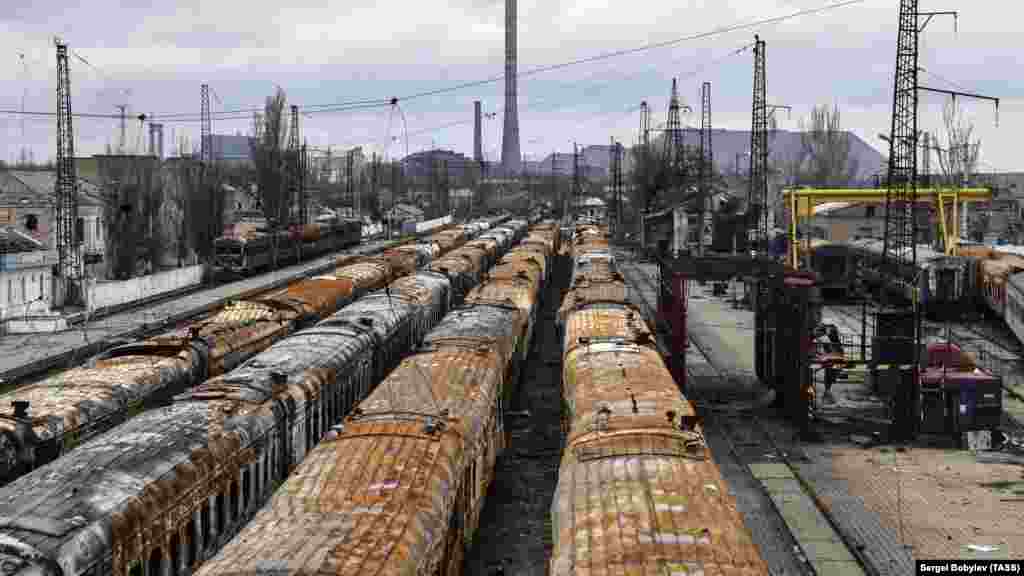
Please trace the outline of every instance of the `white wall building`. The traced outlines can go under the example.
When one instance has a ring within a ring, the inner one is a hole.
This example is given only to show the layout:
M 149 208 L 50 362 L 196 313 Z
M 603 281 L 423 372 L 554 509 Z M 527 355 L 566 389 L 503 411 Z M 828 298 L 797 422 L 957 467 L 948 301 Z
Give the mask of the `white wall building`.
M 49 314 L 52 300 L 53 286 L 52 268 L 57 259 L 54 251 L 45 249 L 42 243 L 28 235 L 12 227 L 0 227 L 0 320 L 6 321 L 11 319 Z

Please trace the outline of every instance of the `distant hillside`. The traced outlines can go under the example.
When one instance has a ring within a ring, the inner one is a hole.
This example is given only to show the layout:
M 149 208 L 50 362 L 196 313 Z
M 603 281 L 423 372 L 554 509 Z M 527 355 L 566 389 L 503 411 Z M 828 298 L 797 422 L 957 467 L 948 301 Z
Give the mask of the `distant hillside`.
M 737 155 L 749 152 L 751 135 L 750 131 L 716 130 L 712 134 L 712 145 L 715 164 L 721 173 L 732 174 L 736 169 Z M 776 130 L 769 135 L 769 163 L 779 167 L 789 166 L 800 157 L 802 149 L 800 132 L 783 130 Z M 885 157 L 853 133 L 849 133 L 851 140 L 851 155 L 857 163 L 857 180 L 871 180 L 875 174 L 884 170 Z M 608 174 L 610 163 L 609 145 L 596 145 L 584 147 L 581 157 L 581 165 L 585 164 L 604 176 Z M 565 174 L 571 173 L 572 154 L 559 154 L 556 160 L 556 171 Z M 535 172 L 551 173 L 551 155 L 540 162 L 531 164 L 530 169 Z M 695 147 L 699 145 L 698 131 L 689 130 L 684 133 L 684 144 Z M 740 173 L 746 173 L 749 169 L 749 157 L 739 157 Z M 652 144 L 660 149 L 663 145 L 663 138 L 652 138 Z M 626 171 L 632 167 L 627 153 Z

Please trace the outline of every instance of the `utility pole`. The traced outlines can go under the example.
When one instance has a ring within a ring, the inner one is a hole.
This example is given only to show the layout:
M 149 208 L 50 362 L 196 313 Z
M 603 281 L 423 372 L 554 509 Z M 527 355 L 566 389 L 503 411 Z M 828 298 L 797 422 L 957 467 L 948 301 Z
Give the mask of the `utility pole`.
M 74 146 L 70 75 L 67 54 L 67 47 L 61 39 L 55 39 L 58 77 L 57 96 L 57 169 L 56 196 L 58 265 L 58 272 L 64 281 L 65 299 L 64 304 L 72 304 L 77 302 L 77 293 L 74 288 L 73 282 L 82 276 L 82 262 L 78 247 L 80 240 L 80 233 L 77 228 L 78 216 L 77 180 L 74 161 Z
M 302 211 L 301 204 L 302 192 L 300 188 L 301 170 L 299 127 L 298 105 L 290 105 L 290 120 L 288 149 L 289 165 L 289 193 L 288 202 L 284 203 L 287 207 L 284 219 L 290 224 L 294 223 Z
M 213 162 L 212 139 L 212 121 L 210 109 L 209 90 L 209 85 L 205 83 L 201 85 L 201 161 L 205 166 L 211 166 Z
M 917 205 L 918 91 L 923 90 L 958 97 L 978 98 L 994 101 L 998 112 L 998 98 L 949 90 L 924 87 L 918 84 L 919 36 L 935 16 L 948 15 L 958 18 L 956 11 L 932 12 L 918 12 L 918 0 L 901 0 L 900 6 L 891 132 L 888 139 L 890 144 L 883 251 L 883 266 L 891 265 L 893 260 L 912 269 L 916 269 L 917 221 Z M 910 345 L 906 357 L 897 359 L 900 364 L 909 364 L 911 372 L 911 385 L 908 393 L 896 394 L 896 410 L 893 419 L 893 437 L 915 438 L 920 429 L 920 385 L 918 367 L 920 359 L 921 315 L 920 304 L 915 297 L 912 313 L 914 326 L 912 334 L 882 334 L 877 320 L 876 331 L 879 337 L 894 338 Z M 906 310 L 890 309 L 889 313 L 906 314 Z
M 712 182 L 714 170 L 713 157 L 711 113 L 711 82 L 703 82 L 701 93 L 702 97 L 700 135 L 700 148 L 698 212 L 697 225 L 701 227 L 698 233 L 698 255 L 703 256 L 705 245 L 710 245 L 713 234 L 712 228 L 713 222 L 711 201 L 712 191 Z
M 353 210 L 353 213 L 358 215 L 360 214 L 357 203 L 354 184 L 354 150 L 349 150 L 346 156 L 346 185 L 347 199 Z
M 576 142 L 574 140 L 573 145 L 573 166 L 572 189 L 572 204 L 571 211 L 575 213 L 579 209 L 580 201 L 580 189 L 579 172 L 578 151 Z
M 747 212 L 749 250 L 761 253 L 765 252 L 768 232 L 767 227 L 767 137 L 768 122 L 766 96 L 766 73 L 765 42 L 755 35 L 755 57 L 753 91 L 753 105 L 750 156 L 749 182 Z
M 669 168 L 669 178 L 668 189 L 676 188 L 681 200 L 686 194 L 686 171 L 683 141 L 683 135 L 680 116 L 680 105 L 677 86 L 677 80 L 673 78 L 668 112 L 665 143 L 665 159 Z

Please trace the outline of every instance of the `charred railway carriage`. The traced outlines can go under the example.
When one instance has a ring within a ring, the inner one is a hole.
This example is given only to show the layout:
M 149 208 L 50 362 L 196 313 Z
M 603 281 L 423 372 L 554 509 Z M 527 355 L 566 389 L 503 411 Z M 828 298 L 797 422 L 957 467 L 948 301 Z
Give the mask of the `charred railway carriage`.
M 0 514 L 15 519 L 0 528 L 0 565 L 10 566 L 9 574 L 70 576 L 79 574 L 152 575 L 184 572 L 210 556 L 238 530 L 334 422 L 365 396 L 376 376 L 413 346 L 451 295 L 450 281 L 441 275 L 425 271 L 405 278 L 351 305 L 312 328 L 289 336 L 228 374 L 204 383 L 166 408 L 150 411 L 80 447 L 63 459 L 35 471 L 0 489 Z M 431 346 L 447 346 L 450 358 L 484 358 L 477 371 L 460 372 L 450 363 L 442 367 L 421 366 L 407 376 L 406 386 L 423 386 L 425 374 L 462 374 L 464 385 L 479 392 L 477 376 L 504 385 L 505 366 L 467 341 L 459 326 L 500 345 L 486 348 L 504 359 L 515 354 L 515 338 L 505 337 L 523 324 L 515 307 L 486 307 L 497 312 L 476 314 L 489 319 L 486 323 L 466 321 L 432 332 Z M 482 400 L 475 396 L 450 405 L 454 409 Z M 474 442 L 486 441 L 478 433 Z
M 222 236 L 214 240 L 214 273 L 220 276 L 246 276 L 266 268 L 275 262 L 297 261 L 300 255 L 304 258 L 310 258 L 359 244 L 362 239 L 362 222 L 354 220 L 342 220 L 335 223 L 310 224 L 298 229 L 287 231 L 280 231 L 275 234 L 253 230 L 249 234 L 241 235 Z
M 434 243 L 390 248 L 375 256 L 344 256 L 338 259 L 339 268 L 327 274 L 311 278 L 251 299 L 231 303 L 220 310 L 167 334 L 110 349 L 93 360 L 89 366 L 76 368 L 0 396 L 0 411 L 17 405 L 27 407 L 27 413 L 0 413 L 0 481 L 6 482 L 55 459 L 85 441 L 125 421 L 142 410 L 165 404 L 175 395 L 204 380 L 228 372 L 283 337 L 337 311 L 344 306 L 427 263 L 436 248 Z
M 461 573 L 463 550 L 475 530 L 498 454 L 505 445 L 502 411 L 504 392 L 513 382 L 530 327 L 524 316 L 537 305 L 523 298 L 518 276 L 493 281 L 511 289 L 507 305 L 501 291 L 484 287 L 471 293 L 472 302 L 452 312 L 425 338 L 423 347 L 399 365 L 324 442 L 320 443 L 241 533 L 197 573 L 210 576 L 230 572 L 252 573 L 261 568 L 281 574 L 390 574 L 453 575 Z M 520 265 L 530 284 L 525 293 L 539 293 L 541 276 L 532 257 L 511 259 L 509 265 Z M 517 256 L 518 247 L 507 256 Z
M 656 348 L 649 328 L 625 297 L 625 288 L 612 287 L 622 282 L 609 267 L 578 273 L 563 303 L 563 424 L 567 439 L 552 509 L 554 544 L 549 573 L 555 575 L 603 573 L 612 570 L 633 573 L 767 574 L 767 569 L 708 450 L 691 403 L 679 394 L 679 390 Z
M 839 288 L 843 285 L 851 286 L 859 282 L 880 296 L 882 291 L 892 293 L 908 301 L 919 298 L 925 313 L 931 316 L 943 313 L 961 314 L 975 305 L 977 293 L 976 267 L 972 258 L 946 255 L 924 246 L 917 246 L 916 266 L 908 266 L 909 248 L 883 261 L 883 240 L 865 238 L 842 243 L 818 242 L 812 245 L 811 258 L 812 269 L 825 278 L 826 287 Z

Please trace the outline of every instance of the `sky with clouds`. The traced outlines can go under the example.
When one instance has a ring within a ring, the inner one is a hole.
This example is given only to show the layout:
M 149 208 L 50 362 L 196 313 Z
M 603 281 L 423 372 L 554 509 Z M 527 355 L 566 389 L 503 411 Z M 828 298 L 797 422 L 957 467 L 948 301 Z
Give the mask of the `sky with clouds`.
M 3 0 L 0 13 L 0 110 L 55 111 L 56 68 L 53 35 L 62 36 L 72 51 L 73 111 L 114 115 L 117 104 L 127 104 L 130 115 L 192 114 L 163 119 L 167 150 L 182 137 L 199 140 L 200 83 L 212 86 L 214 112 L 255 108 L 280 85 L 290 102 L 304 107 L 403 96 L 502 75 L 504 52 L 504 4 L 503 0 L 331 1 L 199 0 L 151 3 Z M 778 114 L 779 128 L 795 129 L 815 104 L 839 104 L 844 124 L 876 148 L 885 148 L 876 134 L 889 132 L 899 0 L 865 0 L 835 10 L 703 37 L 660 48 L 522 77 L 518 80 L 522 153 L 529 159 L 572 148 L 572 143 L 605 144 L 613 137 L 627 144 L 636 140 L 641 100 L 650 103 L 656 124 L 665 120 L 671 78 L 678 77 L 684 102 L 698 108 L 701 82 L 712 82 L 714 127 L 750 129 L 753 53 L 743 49 L 758 32 L 767 42 L 768 102 L 792 106 L 792 114 Z M 609 0 L 519 0 L 519 71 L 708 32 L 827 5 L 835 0 L 707 0 L 616 2 Z M 935 18 L 922 37 L 921 84 L 1001 96 L 998 121 L 991 102 L 962 101 L 962 107 L 982 141 L 982 170 L 1024 170 L 1024 155 L 1016 137 L 1024 126 L 1024 78 L 1018 63 L 1024 52 L 1019 36 L 1020 6 L 1012 0 L 921 1 L 920 10 L 959 10 L 958 30 L 950 18 Z M 310 145 L 339 149 L 363 144 L 391 157 L 436 146 L 472 154 L 472 101 L 483 100 L 484 112 L 499 112 L 484 124 L 485 151 L 490 159 L 499 156 L 504 83 L 500 81 L 400 102 L 404 118 L 387 107 L 313 113 L 302 118 L 302 134 Z M 37 160 L 55 155 L 55 119 L 0 115 L 0 159 L 13 160 L 23 144 L 31 147 Z M 118 144 L 117 120 L 81 118 L 75 122 L 76 156 L 102 152 L 107 143 Z M 920 127 L 941 133 L 942 95 L 921 95 Z M 248 133 L 251 118 L 214 119 L 215 133 Z M 147 142 L 138 120 L 128 121 L 128 145 Z M 696 126 L 700 117 L 690 113 L 683 123 Z

